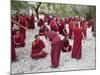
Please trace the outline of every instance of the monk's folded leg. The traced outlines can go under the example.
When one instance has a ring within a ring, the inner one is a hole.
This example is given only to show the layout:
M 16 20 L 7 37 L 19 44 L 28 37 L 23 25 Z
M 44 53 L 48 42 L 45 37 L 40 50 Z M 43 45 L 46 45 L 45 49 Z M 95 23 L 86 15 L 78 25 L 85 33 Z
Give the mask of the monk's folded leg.
M 45 51 L 42 51 L 42 53 L 40 57 L 43 58 L 44 58 L 48 55 L 47 54 Z
M 32 58 L 35 59 L 45 58 L 47 55 L 47 53 L 43 51 L 39 54 L 40 53 L 31 55 Z

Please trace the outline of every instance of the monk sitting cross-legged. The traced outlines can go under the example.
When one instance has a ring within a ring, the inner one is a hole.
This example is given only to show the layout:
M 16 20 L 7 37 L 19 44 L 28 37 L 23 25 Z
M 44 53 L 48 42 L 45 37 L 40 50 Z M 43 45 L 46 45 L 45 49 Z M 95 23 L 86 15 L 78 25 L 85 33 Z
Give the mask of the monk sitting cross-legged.
M 45 48 L 45 46 L 44 42 L 40 39 L 39 35 L 37 35 L 36 34 L 35 39 L 32 43 L 32 47 L 31 56 L 33 59 L 37 59 L 46 57 L 47 55 L 47 54 L 44 50 L 43 52 L 43 48 Z
M 24 47 L 25 45 L 24 37 L 23 37 L 21 33 L 17 30 L 15 36 L 14 34 L 14 39 L 15 47 L 18 47 L 16 48 L 20 47 Z

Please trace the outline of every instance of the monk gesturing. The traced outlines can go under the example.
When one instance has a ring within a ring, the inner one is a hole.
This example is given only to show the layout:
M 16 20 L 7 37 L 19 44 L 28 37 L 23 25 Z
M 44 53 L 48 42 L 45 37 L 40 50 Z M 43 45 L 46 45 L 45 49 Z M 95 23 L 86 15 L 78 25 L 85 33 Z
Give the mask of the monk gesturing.
M 56 32 L 52 31 L 46 31 L 48 32 L 44 32 L 44 36 L 48 37 L 51 42 L 51 62 L 52 66 L 51 67 L 53 68 L 57 68 L 59 65 L 60 57 L 61 51 L 63 44 L 61 40 L 61 39 Z
M 11 59 L 12 61 L 16 61 L 17 57 L 16 57 L 16 50 L 15 50 L 15 45 L 14 45 L 14 37 L 13 37 L 14 35 L 13 35 L 13 31 L 11 30 L 11 39 L 13 39 L 11 40 Z M 24 29 L 27 29 L 25 27 L 22 26 L 16 21 L 13 18 L 11 18 L 11 23 L 13 25 L 13 24 L 16 24 L 18 26 Z M 12 28 L 11 28 L 12 29 Z

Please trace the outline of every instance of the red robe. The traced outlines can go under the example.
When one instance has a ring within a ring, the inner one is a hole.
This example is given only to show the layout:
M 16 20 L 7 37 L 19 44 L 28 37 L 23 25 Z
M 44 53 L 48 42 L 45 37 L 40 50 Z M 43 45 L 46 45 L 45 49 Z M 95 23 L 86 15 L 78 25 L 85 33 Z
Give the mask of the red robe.
M 82 22 L 81 26 L 85 39 L 87 36 L 87 29 L 84 22 L 83 24 Z
M 58 28 L 57 29 L 57 24 L 55 20 L 51 20 L 50 23 L 50 27 L 51 31 L 53 31 L 57 32 Z
M 15 39 L 14 37 L 15 42 L 20 44 L 21 45 L 16 45 L 15 43 L 15 47 L 24 47 L 25 46 L 25 42 L 24 38 L 20 33 L 19 35 L 15 35 Z
M 42 51 L 44 47 L 45 49 L 45 45 L 43 41 L 41 40 L 35 40 L 34 42 L 33 40 L 32 46 L 31 57 L 35 59 L 43 58 L 47 56 L 47 53 L 43 51 Z M 41 54 L 38 53 L 42 52 L 41 53 Z M 35 46 L 34 44 L 35 42 Z
M 59 66 L 60 56 L 61 50 L 63 46 L 63 44 L 60 38 L 57 34 L 57 33 L 53 31 L 49 31 L 45 33 L 45 36 L 48 37 L 51 42 L 51 59 L 52 67 L 57 68 Z
M 45 26 L 44 25 L 42 29 L 40 26 L 39 32 L 40 36 L 42 32 L 43 34 L 45 31 L 49 31 L 49 28 Z
M 61 25 L 59 29 L 59 34 L 63 34 L 63 31 L 65 23 L 62 19 L 60 22 Z
M 29 29 L 31 28 L 31 17 L 29 16 L 26 17 L 27 24 Z
M 72 47 L 69 43 L 69 40 L 68 39 L 64 39 L 63 42 L 64 47 L 63 47 L 62 51 L 65 52 L 70 52 Z
M 22 16 L 20 16 L 19 19 L 20 20 L 19 23 L 20 25 L 26 27 L 26 19 Z M 26 30 L 21 27 L 19 27 L 19 30 L 20 32 L 24 38 L 25 40 L 26 36 Z
M 13 31 L 11 29 L 11 59 L 12 61 L 16 60 L 16 53 L 15 48 L 13 35 L 14 35 Z M 13 23 L 12 22 L 12 24 L 13 24 Z
M 34 16 L 31 16 L 30 25 L 31 29 L 34 29 L 35 27 L 35 23 L 34 25 L 35 20 Z
M 73 21 L 70 21 L 69 26 L 69 38 L 73 37 L 72 36 L 73 28 Z
M 42 19 L 40 19 L 38 23 L 39 28 L 40 27 L 44 25 L 44 20 Z
M 76 26 L 73 30 L 74 36 L 74 40 L 72 53 L 72 58 L 80 59 L 82 55 L 82 50 L 81 52 L 82 48 L 82 29 L 77 27 Z

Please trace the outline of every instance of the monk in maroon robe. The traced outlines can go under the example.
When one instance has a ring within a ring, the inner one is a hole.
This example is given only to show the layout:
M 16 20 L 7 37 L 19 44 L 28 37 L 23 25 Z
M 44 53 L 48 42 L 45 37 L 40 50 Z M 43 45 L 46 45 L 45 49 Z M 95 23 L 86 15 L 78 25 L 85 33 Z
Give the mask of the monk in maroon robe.
M 80 29 L 76 23 L 76 27 L 74 27 L 73 32 L 74 36 L 74 40 L 72 52 L 72 58 L 74 58 L 78 60 L 79 59 L 82 57 L 82 38 L 85 39 L 81 28 Z
M 17 30 L 15 36 L 14 34 L 14 39 L 15 47 L 18 47 L 16 48 L 20 47 L 24 47 L 25 46 L 25 42 L 24 38 L 20 32 L 18 31 Z
M 30 28 L 33 29 L 35 28 L 35 24 L 34 21 L 35 23 L 35 18 L 33 14 L 31 16 L 30 24 Z
M 64 46 L 62 50 L 64 52 L 70 52 L 72 48 L 72 47 L 69 42 L 68 36 L 66 36 L 63 40 L 63 44 Z
M 38 24 L 39 28 L 40 27 L 44 25 L 44 20 L 41 18 L 40 17 Z
M 15 33 L 13 32 L 12 27 L 11 29 L 11 61 L 15 61 L 16 59 L 16 54 L 14 42 L 14 38 L 13 37 Z M 11 24 L 12 25 L 11 28 L 13 25 L 14 23 L 12 21 Z
M 41 26 L 39 30 L 39 35 L 43 36 L 42 35 L 44 34 L 41 34 L 47 31 L 49 31 L 49 28 L 45 26 Z
M 74 21 L 70 21 L 69 24 L 69 38 L 71 39 L 72 38 L 73 26 Z
M 63 34 L 63 30 L 65 25 L 65 21 L 61 19 L 60 22 L 61 25 L 59 29 L 59 34 Z
M 47 31 L 49 32 L 45 32 L 44 34 L 47 38 L 48 37 L 51 42 L 51 62 L 52 66 L 50 67 L 54 68 L 57 68 L 59 66 L 60 56 L 62 47 L 63 49 L 63 44 L 61 40 L 61 39 L 56 32 L 52 31 Z
M 25 20 L 26 18 L 27 24 L 28 29 L 31 29 L 31 18 L 28 14 L 25 18 L 24 16 Z
M 83 31 L 84 36 L 86 39 L 87 35 L 87 22 L 81 22 L 81 27 Z
M 47 54 L 44 50 L 43 52 L 43 48 L 45 48 L 45 46 L 44 42 L 40 39 L 39 35 L 37 35 L 36 34 L 35 39 L 32 43 L 32 47 L 31 56 L 33 59 L 38 59 L 43 58 L 47 56 Z
M 54 17 L 50 22 L 50 27 L 51 31 L 53 31 L 57 32 L 58 31 L 58 27 L 55 19 Z
M 11 18 L 11 26 L 12 24 L 11 29 L 11 59 L 12 61 L 16 61 L 16 57 L 17 59 L 16 54 L 14 41 L 14 37 L 15 33 L 14 33 L 12 28 L 13 24 L 15 24 L 21 28 L 26 29 L 26 28 L 21 25 L 13 18 Z
M 27 28 L 27 22 L 25 18 L 26 17 L 23 17 L 22 13 L 19 17 L 19 21 L 18 22 L 22 27 L 19 27 L 19 30 L 23 37 L 24 37 L 24 41 L 26 37 L 26 29 L 23 29 L 26 28 Z M 22 28 L 23 26 L 24 28 Z

